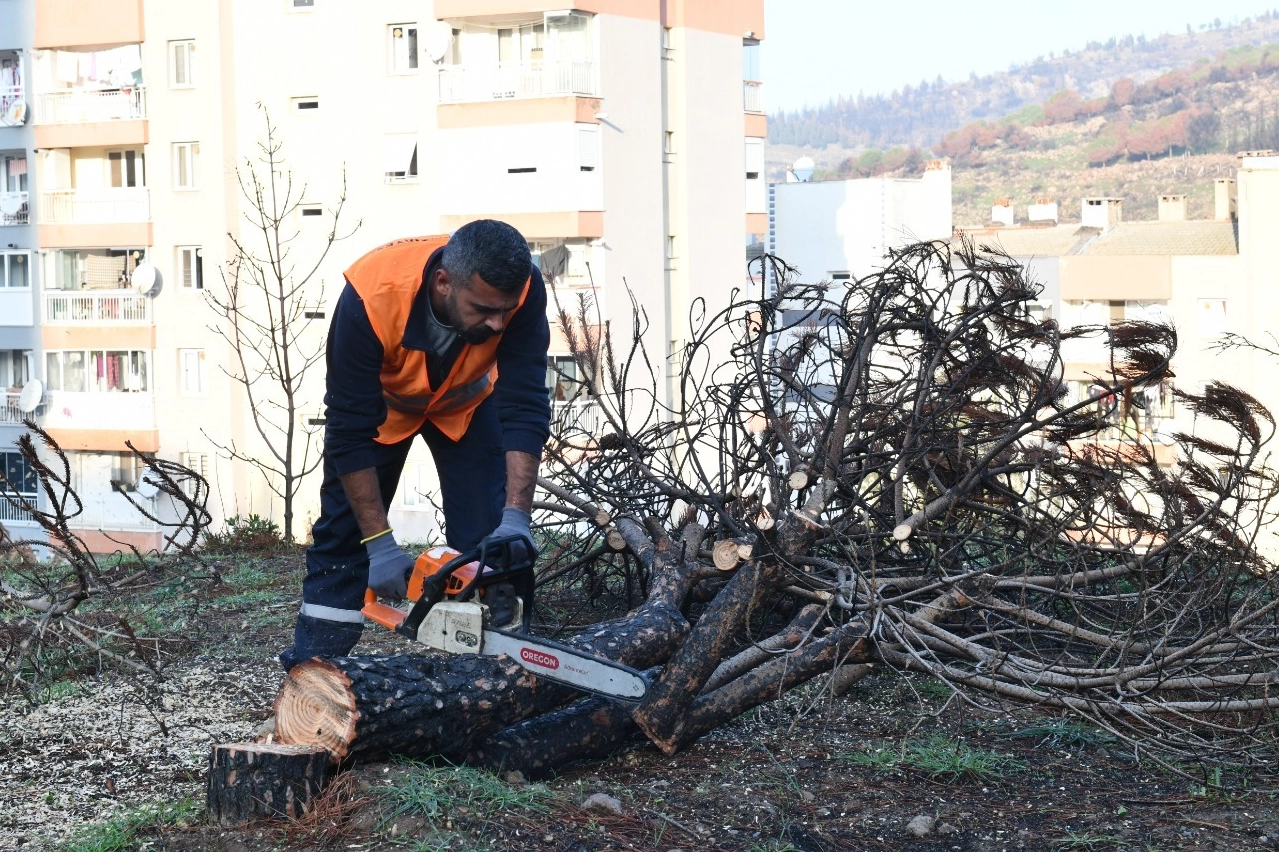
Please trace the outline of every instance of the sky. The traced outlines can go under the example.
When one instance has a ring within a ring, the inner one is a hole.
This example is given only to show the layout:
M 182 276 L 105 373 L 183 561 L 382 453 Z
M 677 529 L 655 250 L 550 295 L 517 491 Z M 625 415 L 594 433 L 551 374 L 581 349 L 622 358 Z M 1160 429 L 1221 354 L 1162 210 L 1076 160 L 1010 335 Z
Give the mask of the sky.
M 1224 24 L 1279 7 L 1279 0 L 1213 0 L 1073 0 L 1066 2 L 1034 0 L 1006 3 L 981 3 L 928 0 L 765 0 L 765 35 L 761 52 L 761 68 L 766 111 L 822 105 L 836 96 L 884 93 L 940 75 L 950 81 L 1003 70 L 1053 52 L 1081 50 L 1088 41 L 1105 41 L 1112 36 L 1145 34 L 1149 39 L 1170 31 L 1184 33 L 1188 23 L 1196 28 L 1219 17 Z

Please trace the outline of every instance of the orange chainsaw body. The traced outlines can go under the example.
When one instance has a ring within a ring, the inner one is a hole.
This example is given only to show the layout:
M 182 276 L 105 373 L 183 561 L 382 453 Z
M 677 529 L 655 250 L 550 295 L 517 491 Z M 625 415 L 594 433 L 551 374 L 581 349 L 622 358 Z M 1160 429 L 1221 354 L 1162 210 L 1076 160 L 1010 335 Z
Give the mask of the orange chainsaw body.
M 460 555 L 459 551 L 445 545 L 426 550 L 416 559 L 408 584 L 407 598 L 411 601 L 419 599 L 422 595 L 424 581 L 441 570 L 448 563 Z M 370 589 L 365 591 L 365 603 L 361 611 L 367 618 L 393 631 L 405 618 L 406 613 L 399 608 L 378 602 L 375 593 Z M 480 566 L 478 561 L 472 561 L 455 570 L 448 579 L 445 589 L 446 598 L 455 596 L 471 582 Z

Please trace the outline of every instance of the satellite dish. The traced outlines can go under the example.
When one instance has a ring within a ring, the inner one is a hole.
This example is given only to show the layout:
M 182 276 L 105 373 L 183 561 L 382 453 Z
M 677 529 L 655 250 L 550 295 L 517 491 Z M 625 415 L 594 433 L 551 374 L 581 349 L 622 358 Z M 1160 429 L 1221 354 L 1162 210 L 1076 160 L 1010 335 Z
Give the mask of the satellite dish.
M 25 102 L 18 100 L 14 100 L 5 111 L 3 117 L 3 122 L 9 126 L 18 126 L 25 123 L 27 115 L 27 108 Z
M 15 193 L 10 194 L 0 194 L 0 214 L 8 216 L 14 216 L 20 212 L 24 202 L 21 196 Z
M 158 487 L 150 481 L 144 478 L 140 478 L 134 490 L 141 498 L 149 500 L 156 496 L 159 492 Z
M 158 270 L 146 260 L 136 266 L 132 274 L 131 279 L 134 289 L 143 295 L 149 297 L 154 297 L 159 293 L 162 287 L 162 281 Z
M 31 413 L 38 407 L 43 397 L 43 383 L 38 379 L 31 379 L 24 386 L 19 394 L 18 403 L 19 409 L 24 413 Z
M 812 158 L 807 156 L 802 156 L 794 162 L 790 170 L 797 182 L 808 182 L 812 176 L 815 169 L 815 164 Z
M 448 52 L 453 40 L 452 26 L 444 21 L 436 21 L 428 27 L 425 39 L 425 48 L 428 56 L 433 63 L 439 64 Z

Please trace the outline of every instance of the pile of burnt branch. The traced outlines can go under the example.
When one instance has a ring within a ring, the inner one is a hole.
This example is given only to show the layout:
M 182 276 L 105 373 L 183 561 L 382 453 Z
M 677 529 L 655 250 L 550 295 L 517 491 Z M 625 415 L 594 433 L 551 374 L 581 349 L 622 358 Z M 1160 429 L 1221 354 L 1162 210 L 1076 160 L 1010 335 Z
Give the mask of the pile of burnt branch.
M 428 654 L 313 661 L 294 670 L 276 703 L 281 741 L 323 747 L 334 762 L 410 754 L 534 772 L 601 755 L 645 738 L 671 754 L 733 717 L 810 681 L 837 695 L 878 669 L 910 670 L 937 677 L 968 703 L 1022 702 L 1077 714 L 1161 759 L 1176 762 L 1263 759 L 1275 733 L 1278 589 L 1272 567 L 1257 551 L 1277 484 L 1262 455 L 1274 428 L 1270 414 L 1246 393 L 1216 382 L 1197 395 L 1176 391 L 1175 404 L 1195 414 L 1196 434 L 1151 434 L 1103 406 L 1168 380 L 1177 336 L 1169 325 L 1130 323 L 1064 331 L 1027 310 L 1039 293 L 1010 258 L 969 245 L 919 244 L 896 253 L 882 272 L 849 286 L 794 285 L 785 264 L 766 257 L 760 277 L 773 283 L 776 296 L 738 301 L 718 314 L 693 306 L 686 345 L 673 361 L 646 351 L 647 320 L 638 308 L 627 335 L 599 321 L 586 301 L 560 316 L 576 358 L 577 396 L 556 407 L 557 424 L 536 506 L 544 542 L 535 630 L 649 672 L 653 686 L 639 704 L 585 697 L 539 680 L 506 659 Z M 1102 393 L 1076 400 L 1063 378 L 1062 343 L 1069 338 L 1090 339 L 1108 355 L 1092 379 Z

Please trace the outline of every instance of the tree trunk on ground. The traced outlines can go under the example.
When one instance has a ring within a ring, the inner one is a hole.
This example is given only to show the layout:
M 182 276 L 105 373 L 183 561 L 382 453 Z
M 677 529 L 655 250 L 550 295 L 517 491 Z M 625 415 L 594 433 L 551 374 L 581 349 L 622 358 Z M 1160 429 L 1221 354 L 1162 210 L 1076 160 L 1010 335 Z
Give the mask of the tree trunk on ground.
M 329 760 L 329 754 L 321 747 L 262 743 L 233 743 L 212 746 L 206 789 L 211 820 L 225 826 L 232 826 L 263 817 L 297 819 L 304 814 L 311 800 L 322 789 Z
M 384 657 L 355 657 L 308 661 L 291 670 L 276 700 L 277 738 L 282 742 L 319 746 L 327 750 L 333 760 L 378 760 L 393 754 L 412 756 L 438 755 L 464 762 L 489 737 L 532 716 L 555 709 L 579 695 L 575 690 L 537 678 L 507 658 L 427 653 Z M 647 604 L 626 620 L 596 625 L 591 634 L 568 640 L 571 645 L 643 670 L 667 659 L 687 631 L 687 621 L 663 600 Z

